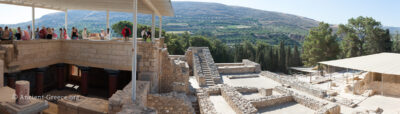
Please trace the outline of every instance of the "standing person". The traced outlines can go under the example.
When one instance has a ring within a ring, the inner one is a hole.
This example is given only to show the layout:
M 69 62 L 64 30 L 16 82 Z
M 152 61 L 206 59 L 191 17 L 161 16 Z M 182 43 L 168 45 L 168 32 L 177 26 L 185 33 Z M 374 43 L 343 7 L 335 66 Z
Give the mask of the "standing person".
M 3 34 L 4 32 L 2 27 L 0 27 L 0 39 L 3 39 Z
M 63 33 L 63 29 L 61 27 L 59 30 L 59 39 L 63 39 L 63 35 L 64 37 Z
M 23 30 L 22 32 L 22 36 L 21 40 L 30 40 L 31 38 L 29 32 L 27 30 Z
M 40 31 L 39 27 L 38 27 L 35 32 L 35 39 L 39 39 L 40 37 L 40 32 L 38 31 Z
M 29 34 L 29 36 L 32 36 L 32 30 L 29 24 L 27 27 L 28 30 L 27 30 Z
M 105 40 L 104 39 L 106 35 L 105 31 L 102 29 L 100 33 L 100 36 L 101 40 Z
M 55 29 L 53 28 L 52 28 L 52 38 L 57 39 L 58 38 L 58 34 L 57 36 Z
M 43 26 L 39 33 L 40 34 L 39 37 L 41 39 L 45 39 L 47 36 L 47 31 L 45 27 Z
M 111 37 L 111 35 L 110 30 L 111 29 L 107 28 L 106 36 L 108 39 L 109 40 L 113 39 Z
M 78 32 L 76 28 L 74 27 L 73 26 L 72 31 L 71 37 L 73 40 L 77 40 L 78 38 Z
M 14 35 L 12 30 L 13 29 L 9 28 L 9 39 L 12 40 L 13 40 L 13 35 Z
M 3 39 L 1 40 L 8 40 L 9 39 L 9 35 L 10 33 L 7 26 L 6 26 L 3 33 L 3 38 L 2 36 Z
M 150 28 L 147 32 L 147 37 L 146 42 L 147 40 L 151 41 L 151 31 Z
M 128 40 L 127 36 L 128 38 L 130 34 L 132 34 L 130 29 L 125 25 L 125 27 L 123 29 L 121 34 L 122 34 L 124 39 L 126 40 L 124 41 L 128 41 Z
M 67 28 L 63 28 L 63 33 L 64 39 L 68 39 L 68 35 L 66 29 Z
M 47 28 L 47 35 L 46 39 L 52 39 L 53 33 L 51 28 Z
M 145 28 L 143 28 L 141 32 L 141 36 L 143 39 L 147 38 L 147 32 Z
M 83 28 L 85 29 L 82 31 L 82 39 L 87 39 L 87 28 Z
M 22 32 L 20 28 L 21 27 L 17 27 L 17 30 L 15 34 L 16 40 L 21 40 Z

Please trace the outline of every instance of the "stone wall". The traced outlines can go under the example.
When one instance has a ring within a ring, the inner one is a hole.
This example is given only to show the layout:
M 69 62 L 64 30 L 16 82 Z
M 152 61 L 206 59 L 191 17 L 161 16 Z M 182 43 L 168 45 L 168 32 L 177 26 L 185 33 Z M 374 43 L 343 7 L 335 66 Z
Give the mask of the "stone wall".
M 108 114 L 108 104 L 107 100 L 102 100 L 104 99 L 86 97 L 82 96 L 70 95 L 71 96 L 66 96 L 66 98 L 57 101 L 58 112 L 56 113 L 61 114 Z
M 215 82 L 213 83 L 217 84 L 221 82 L 221 77 L 218 70 L 216 65 L 215 64 L 209 49 L 207 48 L 209 47 L 190 47 L 187 52 L 185 56 L 186 56 L 187 60 L 192 60 L 191 66 L 193 69 L 193 74 L 196 78 L 199 84 L 199 86 L 206 86 L 206 80 L 205 82 L 206 74 L 204 74 L 202 70 L 204 69 L 208 69 L 210 71 L 211 79 Z M 208 67 L 202 68 L 201 63 L 201 62 L 205 62 L 207 66 Z M 203 59 L 205 60 L 200 60 Z
M 156 109 L 158 114 L 170 114 L 168 113 L 177 114 L 193 114 L 194 112 L 194 110 L 191 103 L 189 98 L 185 95 L 187 94 L 182 93 L 170 92 L 172 93 L 156 94 L 149 94 L 147 98 L 147 107 L 150 107 Z
M 6 50 L 6 52 L 8 67 L 13 67 L 6 70 L 8 72 L 18 71 L 42 67 L 58 63 L 63 63 L 76 64 L 76 65 L 93 67 L 122 70 L 131 70 L 132 58 L 131 59 L 132 51 L 132 42 L 116 41 L 100 41 L 78 40 L 30 40 L 28 41 L 15 41 L 13 45 L 5 44 L 7 45 L 1 45 L 1 49 Z M 153 72 L 157 71 L 158 62 L 157 57 L 159 42 L 150 43 L 138 41 L 138 71 L 149 72 Z
M 261 68 L 259 64 L 248 60 L 243 58 L 242 63 L 218 63 L 215 65 L 219 67 L 218 68 L 219 73 L 224 74 L 236 74 L 253 73 L 257 73 L 261 72 Z
M 222 85 L 221 88 L 221 94 L 226 101 L 232 108 L 236 113 L 241 114 L 253 114 L 257 113 L 258 110 L 246 99 L 237 91 L 232 87 L 230 87 L 226 85 Z
M 199 104 L 199 109 L 201 114 L 217 114 L 217 113 L 216 109 L 215 109 L 213 104 L 209 98 L 209 95 L 211 94 L 208 93 L 210 88 L 201 88 L 196 90 L 196 94 Z M 211 89 L 211 91 L 217 91 L 221 92 L 220 91 L 219 89 Z
M 366 90 L 372 90 L 377 94 L 382 94 L 388 96 L 400 97 L 400 79 L 398 75 L 393 75 L 377 73 L 369 72 L 365 77 L 363 80 L 357 82 L 357 83 L 354 87 L 355 93 L 358 94 L 364 94 L 362 93 Z M 382 82 L 380 79 L 383 79 L 383 84 Z
M 161 58 L 161 70 L 160 85 L 160 92 L 165 93 L 175 90 L 188 93 L 189 91 L 189 68 L 188 64 L 184 61 L 180 60 L 180 58 L 174 57 L 170 57 L 170 56 L 166 48 L 164 48 L 161 52 L 160 54 Z
M 290 95 L 286 94 L 284 95 L 275 95 L 263 97 L 255 99 L 251 99 L 250 101 L 253 106 L 257 108 L 261 108 L 268 107 L 275 105 L 277 105 L 293 101 L 293 97 Z
M 293 77 L 285 76 L 281 76 L 277 74 L 271 72 L 265 71 L 264 70 L 261 74 L 261 76 L 264 76 L 269 78 L 280 83 L 284 84 L 289 85 L 293 88 L 297 89 L 298 90 L 306 92 L 312 95 L 317 97 L 322 98 L 326 97 L 326 90 L 325 90 L 315 87 L 308 83 L 300 81 Z
M 134 104 L 138 106 L 145 107 L 143 106 L 147 105 L 147 99 L 148 93 L 150 90 L 150 83 L 147 81 L 137 81 L 136 84 L 137 89 L 136 90 L 136 103 L 132 103 L 131 97 L 132 93 L 132 84 L 130 83 L 126 86 L 125 86 L 123 90 L 119 90 L 111 96 L 108 100 L 109 104 L 108 108 L 108 112 L 111 114 L 114 114 L 123 110 L 123 106 L 126 105 Z

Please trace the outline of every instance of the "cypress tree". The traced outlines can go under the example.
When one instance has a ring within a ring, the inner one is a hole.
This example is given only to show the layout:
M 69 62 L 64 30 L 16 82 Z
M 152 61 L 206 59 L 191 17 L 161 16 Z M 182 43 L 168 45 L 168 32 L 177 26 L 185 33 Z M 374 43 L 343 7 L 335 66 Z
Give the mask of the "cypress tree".
M 285 50 L 284 41 L 282 41 L 280 42 L 279 51 L 279 58 L 278 56 L 279 60 L 278 58 L 279 62 L 278 63 L 280 73 L 281 72 L 286 72 L 286 58 L 285 53 L 286 55 Z

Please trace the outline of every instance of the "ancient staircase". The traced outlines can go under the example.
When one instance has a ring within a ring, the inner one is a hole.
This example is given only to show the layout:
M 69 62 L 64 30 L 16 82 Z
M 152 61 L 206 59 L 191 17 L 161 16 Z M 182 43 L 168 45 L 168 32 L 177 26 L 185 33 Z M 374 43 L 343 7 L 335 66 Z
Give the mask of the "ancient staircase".
M 201 67 L 201 69 L 205 77 L 206 85 L 208 86 L 212 86 L 216 85 L 214 82 L 214 80 L 211 74 L 210 68 L 209 67 L 206 61 L 206 59 L 203 54 L 199 54 L 200 61 Z

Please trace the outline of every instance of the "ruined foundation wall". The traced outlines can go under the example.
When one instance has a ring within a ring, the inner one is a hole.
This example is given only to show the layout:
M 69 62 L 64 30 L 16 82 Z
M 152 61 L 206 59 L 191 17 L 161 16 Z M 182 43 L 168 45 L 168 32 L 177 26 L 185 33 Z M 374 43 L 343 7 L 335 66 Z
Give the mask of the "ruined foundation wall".
M 253 114 L 257 113 L 258 110 L 246 99 L 237 91 L 232 87 L 230 87 L 226 85 L 222 85 L 221 88 L 221 94 L 222 96 L 228 103 L 233 109 L 236 113 L 241 114 Z
M 160 86 L 160 92 L 165 93 L 173 91 L 181 92 L 185 92 L 185 93 L 189 92 L 189 68 L 188 64 L 184 61 L 183 61 L 178 58 L 170 57 L 168 52 L 166 48 L 164 48 L 161 52 L 160 54 L 161 58 L 161 69 Z
M 235 74 L 252 73 L 257 73 L 261 72 L 261 66 L 259 64 L 243 58 L 242 63 L 218 63 L 215 65 L 219 67 L 218 68 L 219 73 L 224 74 Z
M 193 114 L 194 112 L 194 110 L 191 103 L 189 98 L 185 95 L 187 94 L 182 93 L 170 92 L 172 93 L 156 94 L 149 94 L 147 97 L 147 107 L 150 107 L 156 109 L 158 114 L 170 114 L 168 113 L 177 114 Z
M 292 77 L 286 76 L 281 76 L 277 74 L 271 72 L 265 71 L 264 71 L 260 74 L 263 76 L 265 76 L 273 80 L 283 84 L 290 85 L 291 87 L 296 89 L 302 91 L 306 92 L 312 95 L 320 98 L 324 98 L 326 95 L 326 90 L 321 89 L 316 87 L 311 86 L 310 84 L 305 82 L 299 81 L 296 79 Z
M 285 94 L 287 95 L 275 95 L 263 97 L 262 98 L 252 99 L 250 101 L 253 106 L 257 108 L 261 108 L 277 105 L 293 101 L 293 97 L 291 95 Z

